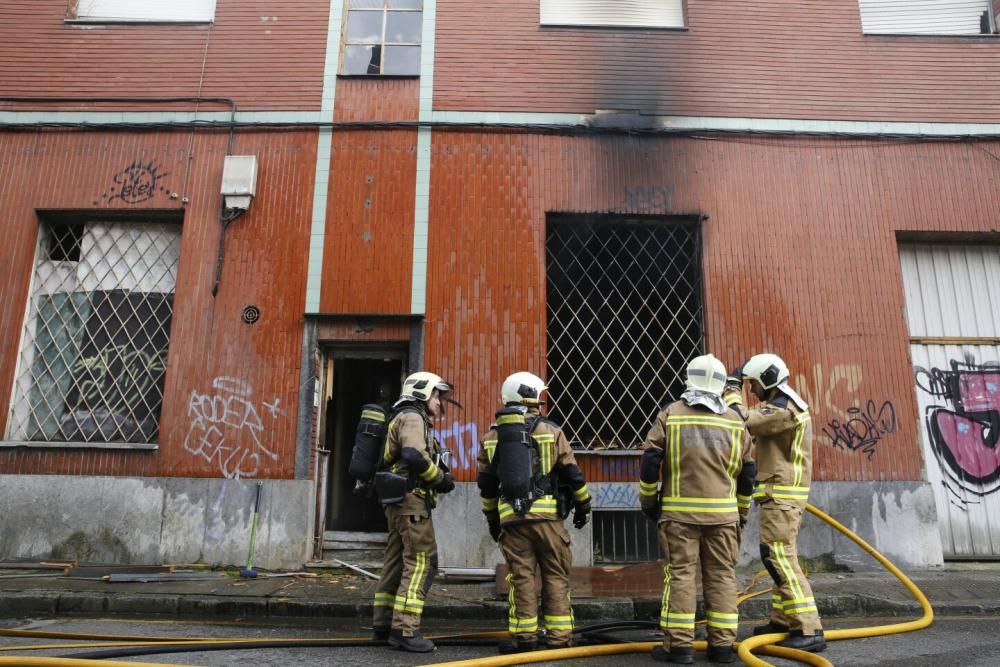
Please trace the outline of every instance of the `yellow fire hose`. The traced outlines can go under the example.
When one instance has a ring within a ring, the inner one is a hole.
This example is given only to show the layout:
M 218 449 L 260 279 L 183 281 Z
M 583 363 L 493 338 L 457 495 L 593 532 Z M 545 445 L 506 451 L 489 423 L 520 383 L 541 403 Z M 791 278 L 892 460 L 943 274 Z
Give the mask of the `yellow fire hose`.
M 866 542 L 827 514 L 808 504 L 805 509 L 844 534 L 877 560 L 900 581 L 916 598 L 924 612 L 921 618 L 907 622 L 871 627 L 827 631 L 824 637 L 829 640 L 851 639 L 909 632 L 928 627 L 933 622 L 934 612 L 924 593 L 891 562 Z M 567 648 L 432 664 L 423 667 L 500 667 L 537 662 L 651 651 L 660 642 L 641 642 Z M 256 640 L 248 639 L 214 638 L 195 639 L 179 637 L 122 637 L 111 635 L 86 634 L 0 629 L 0 636 L 79 640 L 105 640 L 109 644 L 27 646 L 23 647 L 3 647 L 0 651 L 95 647 L 111 645 L 119 647 L 151 644 L 188 646 L 206 643 L 276 641 L 272 638 Z M 772 645 L 786 638 L 787 634 L 769 634 L 749 638 L 736 645 L 740 658 L 750 667 L 774 667 L 751 652 L 788 659 L 819 667 L 833 667 L 831 662 L 819 655 Z M 180 667 L 163 663 L 147 663 L 50 657 L 19 656 L 0 657 L 0 667 L 7 665 L 30 667 Z M 456 638 L 507 638 L 508 633 L 499 631 L 433 637 L 437 639 Z M 706 642 L 698 641 L 693 643 L 696 651 L 707 650 Z M 739 602 L 767 591 L 758 591 L 740 596 Z M 305 647 L 310 640 L 299 638 Z

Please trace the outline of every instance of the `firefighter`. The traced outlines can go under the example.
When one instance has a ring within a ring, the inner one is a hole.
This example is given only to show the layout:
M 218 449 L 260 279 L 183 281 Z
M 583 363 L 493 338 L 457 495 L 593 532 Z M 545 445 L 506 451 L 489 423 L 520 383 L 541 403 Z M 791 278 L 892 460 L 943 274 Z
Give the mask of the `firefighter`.
M 540 414 L 541 394 L 548 388 L 539 377 L 527 372 L 519 372 L 508 377 L 501 387 L 501 398 L 505 408 L 497 413 L 497 420 L 485 436 L 478 460 L 478 481 L 483 509 L 491 537 L 498 542 L 508 567 L 509 604 L 508 627 L 512 642 L 499 645 L 500 653 L 521 653 L 539 648 L 538 594 L 535 583 L 536 567 L 541 573 L 544 639 L 546 648 L 563 648 L 571 645 L 573 626 L 570 596 L 571 539 L 563 523 L 572 505 L 574 509 L 573 525 L 580 530 L 588 522 L 591 510 L 589 491 L 566 436 L 558 425 Z
M 730 374 L 724 399 L 743 415 L 756 447 L 757 475 L 753 497 L 760 509 L 760 556 L 774 583 L 772 591 L 772 609 L 769 622 L 753 629 L 754 634 L 789 632 L 790 637 L 777 645 L 813 652 L 823 651 L 827 647 L 811 587 L 799 566 L 796 547 L 797 537 L 808 498 L 812 467 L 812 433 L 808 404 L 788 385 L 789 371 L 784 361 L 775 354 L 758 354 Z M 743 405 L 742 388 L 744 380 L 749 380 L 751 392 L 761 403 L 748 411 Z
M 740 531 L 749 510 L 754 477 L 751 439 L 739 414 L 725 405 L 722 396 L 727 377 L 724 365 L 711 354 L 694 358 L 686 369 L 686 389 L 680 399 L 666 406 L 657 416 L 644 442 L 640 471 L 640 504 L 647 516 L 658 521 L 661 542 L 666 553 L 660 625 L 664 632 L 663 644 L 652 649 L 653 660 L 683 664 L 692 664 L 696 606 L 696 577 L 700 566 L 704 592 L 708 640 L 708 657 L 711 662 L 728 663 L 737 661 L 733 646 L 738 625 L 737 594 L 735 568 L 739 550 Z
M 376 489 L 383 505 L 388 527 L 388 538 L 381 575 L 375 590 L 373 621 L 374 639 L 388 642 L 392 648 L 414 652 L 429 652 L 435 649 L 434 643 L 423 637 L 419 631 L 424 602 L 437 570 L 437 548 L 431 514 L 439 495 L 454 490 L 454 481 L 447 465 L 447 455 L 432 435 L 432 419 L 442 414 L 442 400 L 453 389 L 436 374 L 418 371 L 405 379 L 400 397 L 393 406 L 395 415 L 389 423 L 381 463 L 383 470 L 376 475 Z

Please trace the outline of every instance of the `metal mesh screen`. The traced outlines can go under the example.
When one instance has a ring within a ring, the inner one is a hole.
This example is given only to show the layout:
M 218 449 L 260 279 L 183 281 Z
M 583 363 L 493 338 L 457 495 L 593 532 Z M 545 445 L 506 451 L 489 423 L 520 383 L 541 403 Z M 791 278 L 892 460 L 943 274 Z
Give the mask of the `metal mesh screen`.
M 11 440 L 97 443 L 112 442 L 155 443 L 157 439 L 181 237 L 180 225 L 156 223 L 91 222 L 78 224 L 42 224 L 32 290 L 23 336 L 7 437 Z
M 593 544 L 595 564 L 618 563 L 636 563 L 654 561 L 662 558 L 659 542 L 657 524 L 648 520 L 640 511 L 595 511 L 593 519 Z
M 552 403 L 549 413 L 563 425 L 574 447 L 589 449 L 628 449 L 640 446 L 653 417 L 668 398 L 679 396 L 684 387 L 683 372 L 687 362 L 703 350 L 703 335 L 698 226 L 689 219 L 559 218 L 549 220 L 547 240 L 548 381 Z

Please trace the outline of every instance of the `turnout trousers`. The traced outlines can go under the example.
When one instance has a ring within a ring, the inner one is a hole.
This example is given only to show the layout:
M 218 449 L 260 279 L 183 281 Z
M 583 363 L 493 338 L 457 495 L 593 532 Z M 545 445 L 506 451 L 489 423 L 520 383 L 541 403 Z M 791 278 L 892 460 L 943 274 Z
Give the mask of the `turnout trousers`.
M 384 507 L 388 525 L 388 538 L 381 575 L 375 589 L 373 627 L 388 627 L 401 631 L 403 636 L 410 637 L 419 631 L 424 602 L 437 570 L 437 556 L 435 536 L 432 521 L 429 515 L 425 517 L 402 514 L 402 508 L 395 506 Z
M 797 556 L 796 541 L 803 514 L 803 508 L 776 504 L 772 501 L 760 504 L 760 552 L 763 563 L 773 580 L 771 621 L 788 627 L 792 630 L 801 630 L 803 635 L 811 636 L 822 628 L 812 591 L 808 581 L 801 571 Z
M 735 641 L 738 625 L 737 592 L 735 569 L 739 547 L 739 529 L 737 523 L 714 525 L 692 524 L 668 520 L 660 522 L 661 542 L 667 545 L 660 623 L 664 633 L 663 645 L 665 649 L 691 647 L 694 638 L 697 595 L 696 576 L 700 565 L 706 611 L 708 644 L 718 647 L 731 647 Z
M 508 628 L 513 642 L 517 644 L 535 641 L 539 627 L 538 608 L 539 592 L 536 588 L 535 568 L 541 571 L 543 611 L 543 622 L 546 644 L 551 647 L 563 647 L 570 644 L 573 630 L 569 578 L 572 561 L 569 535 L 561 521 L 547 520 L 503 527 L 499 542 L 501 551 L 508 565 L 507 581 L 509 588 Z

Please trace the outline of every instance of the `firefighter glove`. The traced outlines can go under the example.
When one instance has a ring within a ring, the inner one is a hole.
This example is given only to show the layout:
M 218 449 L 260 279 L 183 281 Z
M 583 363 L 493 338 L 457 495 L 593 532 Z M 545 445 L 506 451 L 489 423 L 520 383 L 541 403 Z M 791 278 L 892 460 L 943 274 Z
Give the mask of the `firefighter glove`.
M 440 494 L 446 494 L 454 490 L 455 484 L 452 476 L 450 472 L 446 472 L 441 481 L 437 484 L 436 489 Z
M 653 504 L 648 507 L 643 508 L 643 512 L 647 518 L 655 522 L 658 522 L 660 515 L 660 508 L 658 504 Z
M 501 527 L 499 514 L 495 512 L 491 512 L 486 515 L 489 533 L 494 542 L 499 542 Z
M 589 502 L 576 504 L 573 520 L 573 524 L 576 529 L 581 529 L 589 522 L 591 510 L 591 506 Z
M 747 362 L 744 362 L 729 372 L 727 379 L 727 386 L 741 388 L 744 378 L 744 368 Z

